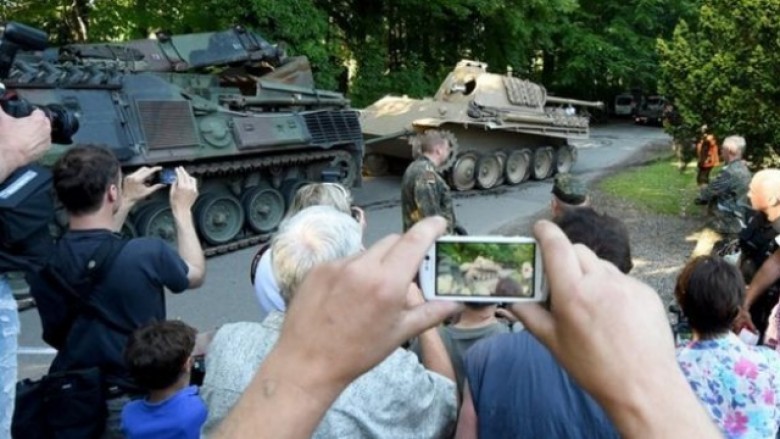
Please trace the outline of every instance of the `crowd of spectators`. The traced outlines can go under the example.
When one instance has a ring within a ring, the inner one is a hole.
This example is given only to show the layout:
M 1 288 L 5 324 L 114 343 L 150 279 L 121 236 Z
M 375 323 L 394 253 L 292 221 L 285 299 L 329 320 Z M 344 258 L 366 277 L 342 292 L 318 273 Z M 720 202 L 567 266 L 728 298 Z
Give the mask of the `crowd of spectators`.
M 215 330 L 206 346 L 196 347 L 196 330 L 181 322 L 167 320 L 164 289 L 177 293 L 201 286 L 207 270 L 190 211 L 198 195 L 196 180 L 180 167 L 168 193 L 177 230 L 177 249 L 155 238 L 121 239 L 116 233 L 134 203 L 165 187 L 148 183 L 159 168 L 144 168 L 124 177 L 112 152 L 97 146 L 76 146 L 60 158 L 53 168 L 56 196 L 69 214 L 69 231 L 51 248 L 52 262 L 31 279 L 31 290 L 38 303 L 46 342 L 59 350 L 49 372 L 66 372 L 92 367 L 100 369 L 108 386 L 108 414 L 102 438 L 359 437 L 414 438 L 527 437 L 775 437 L 780 427 L 780 355 L 773 349 L 745 344 L 731 331 L 753 326 L 747 311 L 760 290 L 780 278 L 780 252 L 769 260 L 747 289 L 739 270 L 717 256 L 698 257 L 685 266 L 675 288 L 676 299 L 694 331 L 693 341 L 675 351 L 668 321 L 657 293 L 628 274 L 633 266 L 629 235 L 623 223 L 592 206 L 585 185 L 572 175 L 559 175 L 553 186 L 550 221 L 539 221 L 533 231 L 541 247 L 550 295 L 546 304 L 516 304 L 499 310 L 498 304 L 461 305 L 445 301 L 425 301 L 414 280 L 427 247 L 451 226 L 439 216 L 419 220 L 403 235 L 389 235 L 367 249 L 363 244 L 364 230 L 370 226 L 363 211 L 354 205 L 349 189 L 334 183 L 314 183 L 301 188 L 274 237 L 256 253 L 246 288 L 253 284 L 260 310 L 257 321 L 228 323 Z M 764 171 L 753 178 L 749 191 L 728 191 L 728 201 L 748 202 L 775 221 L 780 171 Z M 200 387 L 190 384 L 195 349 L 205 352 L 205 376 Z M 725 151 L 734 176 L 743 151 L 744 145 Z M 0 131 L 0 150 L 26 148 L 23 138 L 10 143 Z M 74 287 L 81 299 L 63 296 L 59 282 Z M 0 130 L 14 130 L 17 123 L 0 114 Z M 4 399 L 3 428 L 8 431 L 9 405 Z M 3 375 L 4 398 L 8 397 L 9 376 Z M 41 155 L 37 151 L 27 154 L 21 164 Z M 723 191 L 722 177 L 709 184 Z M 712 186 L 701 191 L 715 197 Z

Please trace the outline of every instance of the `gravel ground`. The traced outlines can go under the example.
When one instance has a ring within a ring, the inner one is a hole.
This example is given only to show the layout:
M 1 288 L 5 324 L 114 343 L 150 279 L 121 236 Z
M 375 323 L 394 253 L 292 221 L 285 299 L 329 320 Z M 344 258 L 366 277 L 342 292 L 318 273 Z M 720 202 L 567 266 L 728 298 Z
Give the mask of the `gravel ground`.
M 653 143 L 620 165 L 607 170 L 590 181 L 592 204 L 596 210 L 623 219 L 629 231 L 634 267 L 631 274 L 652 286 L 660 294 L 665 306 L 673 300 L 673 291 L 677 275 L 690 256 L 695 246 L 697 234 L 702 227 L 704 220 L 701 216 L 684 217 L 651 213 L 630 201 L 611 196 L 595 189 L 598 181 L 608 176 L 634 166 L 639 166 L 668 153 L 670 147 L 668 143 Z M 500 228 L 494 233 L 509 235 L 513 234 L 526 235 L 530 232 L 532 224 L 538 219 L 548 217 L 549 211 L 543 211 L 530 220 L 522 221 Z

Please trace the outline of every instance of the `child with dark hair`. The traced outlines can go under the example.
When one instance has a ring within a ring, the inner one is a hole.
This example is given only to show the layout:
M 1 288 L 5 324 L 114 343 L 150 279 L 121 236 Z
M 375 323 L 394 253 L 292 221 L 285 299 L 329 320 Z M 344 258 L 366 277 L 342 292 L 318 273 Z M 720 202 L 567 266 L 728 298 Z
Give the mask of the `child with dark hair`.
M 189 386 L 191 369 L 193 364 L 192 352 L 195 346 L 197 330 L 180 321 L 163 321 L 150 324 L 134 332 L 127 344 L 124 355 L 131 374 L 138 384 L 148 392 L 145 398 L 127 403 L 122 412 L 122 430 L 127 439 L 196 439 L 200 437 L 200 430 L 207 417 L 207 408 L 199 395 L 197 386 Z

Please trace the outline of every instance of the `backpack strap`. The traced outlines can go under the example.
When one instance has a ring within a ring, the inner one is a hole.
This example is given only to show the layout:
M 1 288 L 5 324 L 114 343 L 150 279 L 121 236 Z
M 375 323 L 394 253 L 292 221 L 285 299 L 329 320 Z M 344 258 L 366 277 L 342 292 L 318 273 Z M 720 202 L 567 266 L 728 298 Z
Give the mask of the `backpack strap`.
M 68 330 L 77 317 L 83 315 L 95 318 L 111 330 L 127 336 L 134 331 L 112 320 L 97 306 L 92 303 L 90 299 L 97 285 L 101 282 L 123 248 L 129 240 L 117 236 L 113 236 L 101 244 L 87 262 L 85 289 L 81 294 L 65 279 L 55 265 L 50 262 L 42 269 L 41 274 L 50 285 L 64 292 L 77 302 L 76 311 Z

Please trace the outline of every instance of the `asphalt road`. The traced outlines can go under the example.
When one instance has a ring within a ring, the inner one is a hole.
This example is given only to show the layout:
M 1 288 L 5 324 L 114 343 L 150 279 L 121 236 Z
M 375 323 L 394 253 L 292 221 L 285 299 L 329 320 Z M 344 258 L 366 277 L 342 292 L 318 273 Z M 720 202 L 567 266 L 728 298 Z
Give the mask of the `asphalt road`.
M 211 258 L 207 263 L 207 279 L 203 288 L 178 295 L 167 295 L 168 316 L 172 319 L 181 319 L 201 330 L 207 330 L 228 322 L 261 319 L 262 315 L 254 297 L 248 274 L 249 265 L 256 249 L 249 248 L 238 252 Z M 528 181 L 513 187 L 502 186 L 489 191 L 457 193 L 455 197 L 455 210 L 458 220 L 472 235 L 485 234 L 522 219 L 531 217 L 540 211 L 549 208 L 551 180 L 543 181 Z M 624 161 L 649 143 L 668 139 L 661 129 L 623 123 L 594 127 L 589 140 L 577 142 L 579 149 L 579 158 L 572 172 L 589 181 Z M 399 177 L 384 177 L 364 180 L 363 187 L 353 190 L 356 203 L 364 208 L 367 214 L 368 227 L 365 241 L 368 246 L 386 235 L 401 230 Z M 34 309 L 21 313 L 22 331 L 20 338 L 20 378 L 41 376 L 45 372 L 53 356 L 53 351 L 42 342 L 39 317 Z

